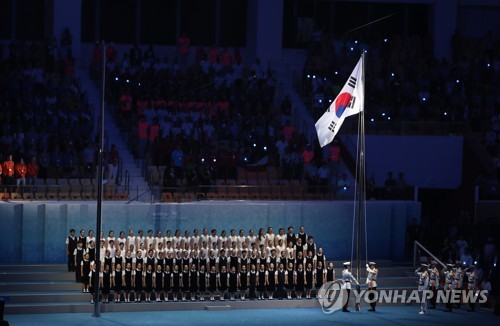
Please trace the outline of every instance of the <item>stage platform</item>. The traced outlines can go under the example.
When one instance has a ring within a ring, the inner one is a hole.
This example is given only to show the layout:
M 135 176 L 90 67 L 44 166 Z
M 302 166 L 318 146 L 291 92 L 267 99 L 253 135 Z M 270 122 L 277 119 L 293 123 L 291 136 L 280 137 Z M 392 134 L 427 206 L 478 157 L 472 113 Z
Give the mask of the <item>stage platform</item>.
M 90 303 L 91 294 L 81 292 L 81 284 L 74 281 L 74 273 L 67 272 L 67 265 L 27 264 L 20 265 L 0 265 L 0 292 L 5 301 L 5 314 L 42 314 L 65 313 L 91 313 L 95 307 Z M 168 311 L 225 310 L 267 309 L 300 308 L 320 308 L 319 302 L 315 299 L 269 300 L 250 300 L 220 301 L 218 295 L 215 302 L 210 302 L 207 296 L 205 301 L 191 301 L 147 302 L 115 303 L 101 304 L 101 312 Z M 380 270 L 379 279 L 379 289 L 389 289 L 410 290 L 415 289 L 416 279 L 413 274 L 413 267 L 394 264 L 390 261 L 379 261 L 378 266 Z M 337 278 L 341 273 L 341 262 L 333 261 Z M 366 274 L 363 267 L 360 282 L 364 283 Z
M 428 315 L 418 315 L 419 308 L 415 306 L 384 306 L 378 308 L 374 314 L 363 309 L 359 312 L 342 313 L 337 311 L 331 314 L 324 314 L 320 308 L 309 308 L 297 309 L 293 307 L 286 309 L 262 309 L 240 310 L 210 311 L 202 310 L 186 312 L 182 311 L 115 312 L 103 312 L 99 318 L 92 317 L 92 313 L 68 313 L 37 315 L 18 315 L 6 314 L 5 319 L 12 325 L 101 325 L 105 326 L 130 325 L 181 325 L 185 326 L 196 325 L 210 326 L 215 325 L 221 326 L 248 325 L 312 325 L 316 326 L 329 325 L 399 325 L 403 326 L 438 325 L 494 325 L 499 323 L 500 317 L 495 315 L 492 311 L 481 309 L 473 313 L 458 309 L 450 314 L 440 309 L 431 310 Z

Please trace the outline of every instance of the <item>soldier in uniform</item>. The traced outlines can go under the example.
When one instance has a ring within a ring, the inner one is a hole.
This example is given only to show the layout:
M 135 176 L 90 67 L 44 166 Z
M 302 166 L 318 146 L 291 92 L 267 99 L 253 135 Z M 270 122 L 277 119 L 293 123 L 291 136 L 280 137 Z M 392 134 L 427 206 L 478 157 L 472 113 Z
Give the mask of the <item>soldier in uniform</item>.
M 351 288 L 351 284 L 353 281 L 356 285 L 360 285 L 356 279 L 352 274 L 349 269 L 349 268 L 351 264 L 350 262 L 344 262 L 343 264 L 344 268 L 342 272 L 342 279 L 344 283 L 344 287 L 347 291 L 347 298 L 346 302 L 343 307 L 342 311 L 345 312 L 351 312 L 347 309 L 349 304 L 349 299 Z
M 455 277 L 454 275 L 455 280 L 454 289 L 458 292 L 460 293 L 462 289 L 462 285 L 464 276 L 464 272 L 460 261 L 456 261 L 455 264 Z M 462 299 L 460 296 L 460 300 L 459 302 L 455 304 L 455 308 L 460 308 L 460 304 Z
M 437 268 L 437 262 L 433 260 L 431 263 L 430 267 L 428 272 L 430 277 L 429 283 L 429 287 L 432 292 L 431 304 L 430 309 L 435 309 L 436 307 L 437 291 L 439 284 L 440 277 L 439 276 L 439 271 Z
M 477 275 L 475 270 L 475 266 L 471 264 L 469 267 L 464 270 L 465 273 L 467 277 L 467 287 L 468 291 L 472 291 L 473 293 L 476 291 L 476 287 Z M 474 312 L 475 310 L 475 302 L 470 301 L 472 302 L 469 302 L 470 310 L 468 311 Z
M 370 292 L 369 296 L 370 304 L 371 308 L 367 311 L 370 311 L 375 312 L 376 302 L 375 298 L 375 294 L 377 286 L 377 281 L 376 283 L 378 273 L 378 269 L 375 267 L 376 263 L 374 262 L 370 262 L 366 265 L 367 275 L 366 284 L 368 285 L 368 289 Z
M 421 310 L 418 314 L 427 314 L 427 300 L 425 292 L 429 287 L 429 278 L 428 265 L 426 264 L 421 264 L 421 265 L 415 272 L 418 276 L 419 277 L 418 286 L 418 291 L 421 292 Z
M 444 290 L 448 292 L 447 296 L 445 297 L 447 298 L 446 309 L 445 311 L 450 312 L 452 312 L 452 306 L 451 301 L 453 286 L 454 279 L 455 277 L 454 264 L 447 264 L 445 269 L 443 269 L 443 272 L 445 277 L 445 281 Z

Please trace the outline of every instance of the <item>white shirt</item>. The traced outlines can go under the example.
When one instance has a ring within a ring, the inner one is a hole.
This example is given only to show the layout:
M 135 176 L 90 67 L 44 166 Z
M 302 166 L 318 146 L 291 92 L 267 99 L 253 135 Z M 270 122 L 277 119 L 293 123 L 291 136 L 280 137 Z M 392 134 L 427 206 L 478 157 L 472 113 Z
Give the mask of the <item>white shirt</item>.
M 371 269 L 367 264 L 366 269 L 368 273 L 366 281 L 367 282 L 365 283 L 370 285 L 371 282 L 371 287 L 377 287 L 376 278 L 377 280 L 378 270 L 376 269 Z
M 358 284 L 358 282 L 357 281 L 348 269 L 344 269 L 342 272 L 342 279 L 345 283 L 344 284 L 344 288 L 350 290 L 351 288 L 351 282 L 354 282 L 357 286 Z

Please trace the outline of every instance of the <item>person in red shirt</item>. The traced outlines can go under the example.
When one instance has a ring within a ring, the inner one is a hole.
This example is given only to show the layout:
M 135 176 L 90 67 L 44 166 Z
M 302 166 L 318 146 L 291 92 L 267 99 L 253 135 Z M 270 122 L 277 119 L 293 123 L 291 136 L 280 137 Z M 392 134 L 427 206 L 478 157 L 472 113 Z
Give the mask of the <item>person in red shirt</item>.
M 27 168 L 25 163 L 24 162 L 23 158 L 21 158 L 19 162 L 15 164 L 15 169 L 16 183 L 18 187 L 20 185 L 25 186 L 26 184 L 26 178 Z
M 112 144 L 110 151 L 109 151 L 107 160 L 108 166 L 108 179 L 111 181 L 116 182 L 118 169 L 118 165 L 120 158 L 119 152 L 117 151 L 116 146 L 115 144 Z
M 338 140 L 334 140 L 334 141 L 329 147 L 329 161 L 330 171 L 331 175 L 335 175 L 337 171 L 339 165 L 341 152 L 341 148 L 340 148 Z
M 314 159 L 314 151 L 311 144 L 307 144 L 307 145 L 302 154 L 303 158 L 304 166 L 304 177 L 309 178 L 307 179 L 312 179 L 315 177 L 316 173 L 316 168 L 313 161 Z
M 127 124 L 129 123 L 132 112 L 132 108 L 133 100 L 128 90 L 126 90 L 120 97 L 119 102 L 119 106 L 122 117 L 123 118 L 125 123 Z
M 285 141 L 290 142 L 293 136 L 293 134 L 296 130 L 291 124 L 290 120 L 287 120 L 283 128 L 283 133 L 285 140 Z
M 186 65 L 190 47 L 190 41 L 189 37 L 187 37 L 186 33 L 182 33 L 182 34 L 178 39 L 178 43 L 179 63 L 184 66 Z
M 232 54 L 228 48 L 226 48 L 222 51 L 221 55 L 221 59 L 220 61 L 225 70 L 228 71 L 230 70 L 232 63 Z
M 30 185 L 35 185 L 36 181 L 37 177 L 38 179 L 39 168 L 36 157 L 32 157 L 30 162 L 27 165 L 27 174 L 26 172 L 27 180 L 27 184 Z
M 3 181 L 5 185 L 13 185 L 15 180 L 14 173 L 15 175 L 15 164 L 13 160 L 13 156 L 9 155 L 7 159 L 7 160 L 2 163 L 2 167 Z
M 155 139 L 159 136 L 160 132 L 160 126 L 158 122 L 158 118 L 156 117 L 154 117 L 152 123 L 149 128 L 149 143 L 152 144 Z
M 148 130 L 149 126 L 145 116 L 141 116 L 138 122 L 138 154 L 140 159 L 144 158 L 145 153 L 148 141 Z

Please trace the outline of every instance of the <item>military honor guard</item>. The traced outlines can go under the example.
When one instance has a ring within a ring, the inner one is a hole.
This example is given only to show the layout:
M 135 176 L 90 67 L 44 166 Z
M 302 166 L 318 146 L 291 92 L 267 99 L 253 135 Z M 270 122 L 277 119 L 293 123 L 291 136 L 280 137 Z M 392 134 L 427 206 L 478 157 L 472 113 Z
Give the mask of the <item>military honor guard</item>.
M 444 311 L 451 312 L 452 312 L 452 305 L 450 301 L 451 299 L 454 281 L 455 277 L 454 264 L 447 264 L 445 269 L 443 269 L 444 277 L 445 275 L 445 280 L 444 291 L 448 292 L 446 298 L 447 296 L 448 300 L 446 304 L 446 310 Z
M 470 291 L 475 292 L 476 290 L 477 275 L 474 264 L 469 266 L 469 267 L 464 270 L 465 274 L 467 277 L 467 290 Z M 469 304 L 470 308 L 469 311 L 474 312 L 475 310 L 475 303 L 471 301 Z
M 439 284 L 440 277 L 440 273 L 437 267 L 437 262 L 433 260 L 431 263 L 428 271 L 430 279 L 429 280 L 429 288 L 432 292 L 432 297 L 430 301 L 430 309 L 435 309 L 436 307 L 437 291 Z
M 415 272 L 417 276 L 418 274 L 419 279 L 418 284 L 418 290 L 421 294 L 421 311 L 418 313 L 422 315 L 427 313 L 427 299 L 425 293 L 426 289 L 427 291 L 429 287 L 429 278 L 428 265 L 426 264 L 421 264 L 421 265 Z
M 343 264 L 344 268 L 342 272 L 342 279 L 344 283 L 344 287 L 347 291 L 347 298 L 346 302 L 343 307 L 342 311 L 345 312 L 351 312 L 348 310 L 350 291 L 351 293 L 351 283 L 356 283 L 354 284 L 359 285 L 358 281 L 356 279 L 352 274 L 349 269 L 352 263 L 348 262 L 344 262 Z
M 376 305 L 375 294 L 377 286 L 377 280 L 378 270 L 376 267 L 376 263 L 374 262 L 370 262 L 366 265 L 367 275 L 366 283 L 368 286 L 368 290 L 370 291 L 369 296 L 370 304 L 371 308 L 367 311 L 375 312 L 376 310 Z

